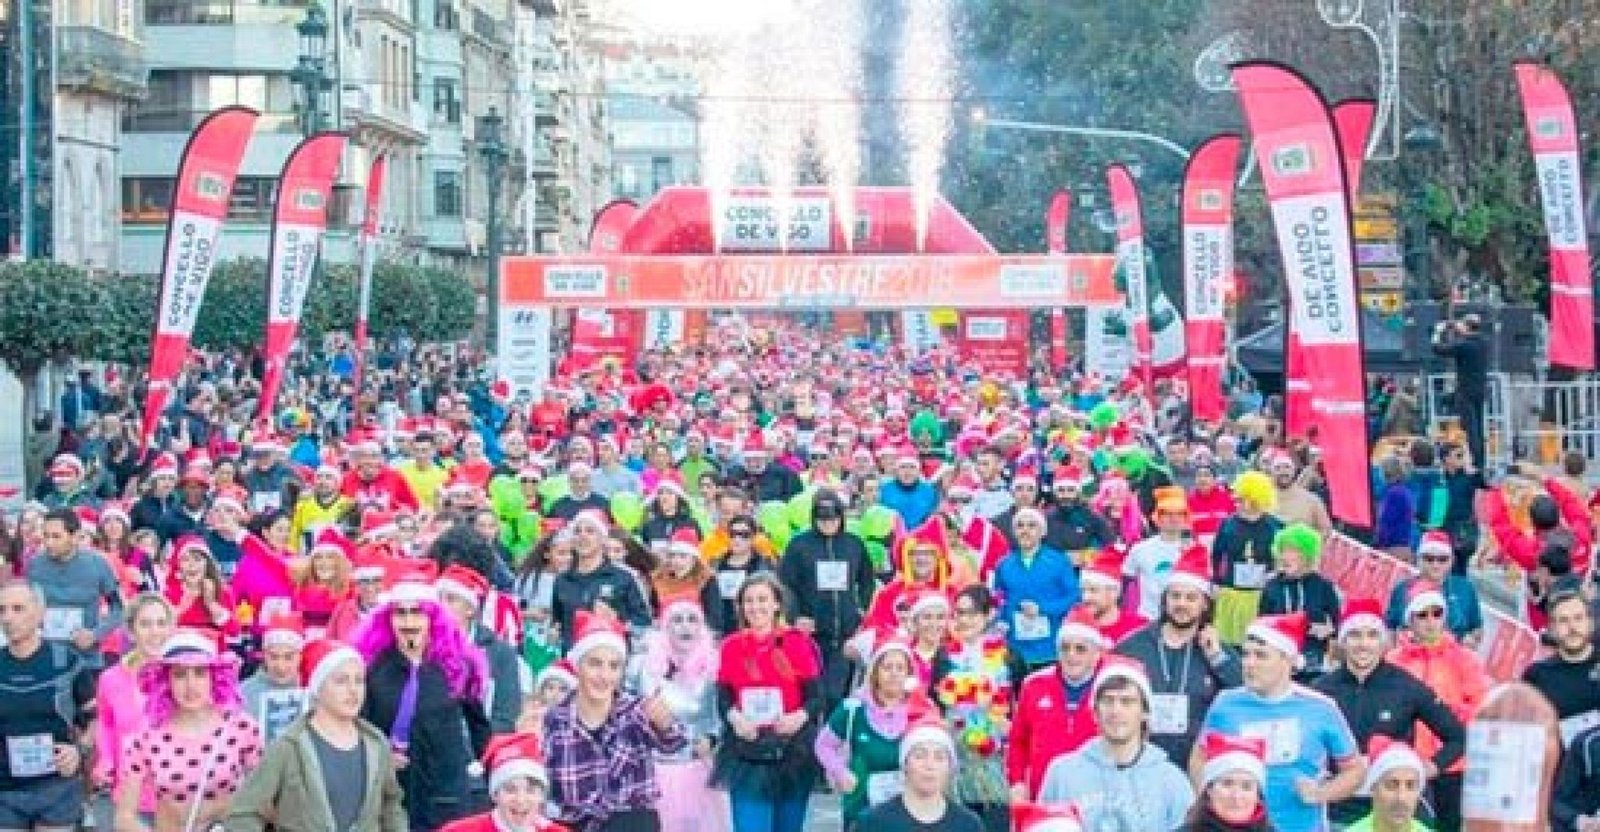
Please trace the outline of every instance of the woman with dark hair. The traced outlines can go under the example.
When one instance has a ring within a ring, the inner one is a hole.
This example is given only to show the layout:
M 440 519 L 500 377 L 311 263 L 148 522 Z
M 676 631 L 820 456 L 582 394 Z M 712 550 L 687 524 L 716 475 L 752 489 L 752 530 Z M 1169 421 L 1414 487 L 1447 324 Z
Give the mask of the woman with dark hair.
M 670 541 L 680 529 L 690 529 L 698 539 L 704 532 L 698 520 L 693 516 L 687 493 L 676 474 L 672 473 L 659 479 L 646 507 L 646 517 L 638 532 L 639 539 L 647 546 L 659 541 Z
M 245 777 L 260 761 L 262 749 L 258 724 L 243 712 L 238 682 L 238 658 L 222 650 L 214 633 L 182 629 L 170 636 L 157 655 L 138 671 L 149 723 L 130 738 L 122 758 L 116 797 L 116 829 L 138 830 L 147 827 L 140 814 L 141 795 L 148 789 L 155 795 L 151 824 L 155 829 L 204 830 L 221 821 L 233 795 Z
M 496 589 L 511 590 L 514 579 L 508 567 L 497 552 L 495 543 L 488 540 L 474 527 L 473 515 L 467 515 L 451 525 L 436 538 L 429 550 L 429 556 L 434 562 L 440 572 L 452 565 L 459 564 L 479 573 Z M 498 529 L 498 522 L 492 511 L 484 510 L 495 523 Z
M 486 660 L 440 603 L 433 569 L 417 568 L 397 580 L 354 644 L 367 663 L 367 695 L 360 714 L 389 737 L 412 831 L 427 832 L 475 811 L 465 798 L 469 791 L 467 767 L 483 754 L 491 732 L 484 706 L 484 685 L 489 676 Z
M 805 828 L 809 796 L 818 771 L 812 746 L 823 715 L 820 650 L 809 635 L 783 622 L 785 588 L 772 573 L 749 574 L 735 597 L 741 628 L 723 640 L 718 663 L 718 711 L 724 720 L 711 783 L 729 792 L 734 830 L 800 832 Z
M 175 626 L 201 629 L 215 633 L 233 634 L 237 629 L 234 617 L 234 595 L 204 539 L 195 535 L 188 535 L 175 540 L 163 594 L 176 610 Z
M 1266 781 L 1265 742 L 1258 738 L 1234 737 L 1210 732 L 1201 739 L 1205 759 L 1200 779 L 1200 792 L 1180 832 L 1273 832 L 1274 828 L 1267 816 L 1263 794 Z
M 1009 647 L 1004 633 L 993 628 L 997 606 L 992 592 L 982 584 L 972 584 L 954 595 L 950 637 L 933 658 L 931 692 L 949 725 L 961 724 L 961 730 L 953 731 L 958 740 L 955 793 L 962 803 L 979 815 L 990 832 L 1003 832 L 1009 827 L 1009 792 L 1001 751 L 1007 737 L 1014 699 L 1027 673 L 1026 664 Z

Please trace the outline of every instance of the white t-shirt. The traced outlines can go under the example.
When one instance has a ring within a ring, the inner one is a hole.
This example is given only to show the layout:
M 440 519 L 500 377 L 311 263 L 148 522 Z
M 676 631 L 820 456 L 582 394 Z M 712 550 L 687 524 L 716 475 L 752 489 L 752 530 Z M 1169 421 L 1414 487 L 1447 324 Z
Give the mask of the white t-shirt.
M 1123 565 L 1123 576 L 1137 579 L 1139 596 L 1138 612 L 1141 617 L 1151 621 L 1159 620 L 1161 598 L 1174 563 L 1184 547 L 1182 540 L 1168 542 L 1158 534 L 1140 541 L 1131 547 Z

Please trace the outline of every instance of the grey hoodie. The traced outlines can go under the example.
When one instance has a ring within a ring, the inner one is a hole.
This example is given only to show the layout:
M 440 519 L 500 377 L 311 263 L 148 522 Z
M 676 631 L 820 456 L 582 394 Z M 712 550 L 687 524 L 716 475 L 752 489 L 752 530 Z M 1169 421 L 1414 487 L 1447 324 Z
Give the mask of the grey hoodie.
M 1085 829 L 1091 832 L 1167 832 L 1179 828 L 1194 801 L 1194 794 L 1187 776 L 1169 760 L 1166 752 L 1147 742 L 1138 758 L 1130 766 L 1120 767 L 1110 759 L 1104 739 L 1097 737 L 1076 752 L 1058 757 L 1049 765 L 1038 802 L 1045 804 L 1076 803 L 1084 813 Z

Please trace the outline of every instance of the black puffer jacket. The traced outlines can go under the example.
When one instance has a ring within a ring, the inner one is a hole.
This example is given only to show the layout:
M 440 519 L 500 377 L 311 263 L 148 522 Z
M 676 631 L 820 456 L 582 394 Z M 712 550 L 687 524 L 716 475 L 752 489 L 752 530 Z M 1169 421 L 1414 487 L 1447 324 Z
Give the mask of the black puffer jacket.
M 810 618 L 815 622 L 814 638 L 824 650 L 837 645 L 857 631 L 876 590 L 873 568 L 863 541 L 856 535 L 843 531 L 831 536 L 818 531 L 813 520 L 813 528 L 791 539 L 784 553 L 779 569 L 779 578 L 792 595 L 791 619 Z M 843 580 L 843 589 L 824 589 L 819 586 L 819 576 Z

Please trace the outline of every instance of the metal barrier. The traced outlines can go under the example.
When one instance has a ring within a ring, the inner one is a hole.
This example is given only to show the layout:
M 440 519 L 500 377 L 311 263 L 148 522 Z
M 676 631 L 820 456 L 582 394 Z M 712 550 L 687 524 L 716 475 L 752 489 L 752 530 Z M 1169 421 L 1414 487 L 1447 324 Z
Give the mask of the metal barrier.
M 1518 455 L 1517 432 L 1511 414 L 1515 407 L 1511 398 L 1512 379 L 1505 373 L 1492 373 L 1488 375 L 1487 399 L 1484 403 L 1485 439 L 1485 459 L 1473 462 L 1487 471 L 1504 471 Z M 1423 396 L 1430 436 L 1455 435 L 1461 431 L 1458 414 L 1454 406 L 1455 373 L 1447 372 L 1426 375 Z
M 1585 376 L 1571 380 L 1555 381 L 1493 373 L 1488 376 L 1488 398 L 1484 404 L 1487 470 L 1502 470 L 1514 460 L 1528 460 L 1547 465 L 1557 464 L 1565 451 L 1577 450 L 1592 462 L 1600 460 L 1600 376 Z M 1435 435 L 1452 432 L 1458 428 L 1453 402 L 1454 373 L 1428 375 L 1424 395 L 1430 430 Z

